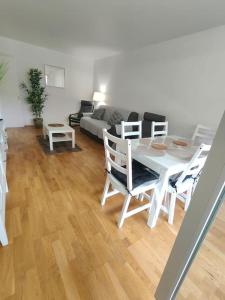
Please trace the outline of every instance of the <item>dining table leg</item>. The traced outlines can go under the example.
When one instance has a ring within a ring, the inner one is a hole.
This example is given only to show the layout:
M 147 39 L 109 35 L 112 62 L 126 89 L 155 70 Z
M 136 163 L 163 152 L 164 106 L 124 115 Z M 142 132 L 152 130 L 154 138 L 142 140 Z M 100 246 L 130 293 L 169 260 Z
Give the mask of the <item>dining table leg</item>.
M 167 172 L 165 172 L 160 174 L 160 179 L 157 185 L 156 186 L 153 196 L 151 208 L 149 212 L 149 216 L 148 219 L 147 224 L 150 228 L 154 228 L 158 219 L 163 202 L 165 194 L 166 194 L 166 188 L 167 190 L 169 176 L 168 176 Z

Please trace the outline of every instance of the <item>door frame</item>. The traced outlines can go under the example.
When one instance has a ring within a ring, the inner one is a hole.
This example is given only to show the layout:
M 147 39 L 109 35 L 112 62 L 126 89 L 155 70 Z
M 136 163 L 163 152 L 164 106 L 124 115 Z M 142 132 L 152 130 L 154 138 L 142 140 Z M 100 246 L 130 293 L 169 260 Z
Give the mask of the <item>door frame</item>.
M 216 216 L 220 207 L 225 199 L 225 111 L 220 123 L 204 168 L 201 176 L 193 196 L 188 210 L 185 216 L 163 273 L 156 291 L 155 296 L 156 300 L 170 300 L 175 298 L 195 257 L 197 254 L 208 231 Z

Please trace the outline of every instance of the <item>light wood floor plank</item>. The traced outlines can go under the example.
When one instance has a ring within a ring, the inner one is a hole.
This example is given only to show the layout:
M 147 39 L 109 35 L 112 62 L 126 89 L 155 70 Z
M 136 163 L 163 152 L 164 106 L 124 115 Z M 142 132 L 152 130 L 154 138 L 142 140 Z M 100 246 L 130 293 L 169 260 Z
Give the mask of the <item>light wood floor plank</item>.
M 179 205 L 177 209 L 174 226 L 169 226 L 164 216 L 161 217 L 157 227 L 153 230 L 147 227 L 147 213 L 143 212 L 126 220 L 124 226 L 120 231 L 117 227 L 117 220 L 121 210 L 123 199 L 121 195 L 115 196 L 110 199 L 104 208 L 100 208 L 100 199 L 105 180 L 104 150 L 102 146 L 81 133 L 76 128 L 76 140 L 83 151 L 74 153 L 66 153 L 55 155 L 46 155 L 42 150 L 36 138 L 40 131 L 31 128 L 8 129 L 9 143 L 9 149 L 7 165 L 7 175 L 10 191 L 7 197 L 6 225 L 9 237 L 9 246 L 4 248 L 0 247 L 0 262 L 1 268 L 0 277 L 0 299 L 4 300 L 27 299 L 108 299 L 153 299 L 154 292 L 176 236 L 183 217 L 183 209 Z M 139 201 L 133 201 L 132 205 L 138 205 Z

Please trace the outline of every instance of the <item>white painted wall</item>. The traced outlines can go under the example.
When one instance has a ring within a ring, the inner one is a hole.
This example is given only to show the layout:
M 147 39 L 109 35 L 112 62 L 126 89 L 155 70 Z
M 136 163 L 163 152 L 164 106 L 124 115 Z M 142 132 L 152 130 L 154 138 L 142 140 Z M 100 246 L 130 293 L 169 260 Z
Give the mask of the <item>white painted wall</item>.
M 17 127 L 24 126 L 24 116 L 22 102 L 19 96 L 19 88 L 17 82 L 17 76 L 16 65 L 14 57 L 0 55 L 0 61 L 7 63 L 7 72 L 4 77 L 0 84 L 0 115 L 4 120 L 7 127 Z
M 166 115 L 169 122 L 169 132 L 189 136 L 191 135 L 197 123 L 204 124 L 216 128 L 225 108 L 225 25 L 214 29 L 187 36 L 119 55 L 103 59 L 96 61 L 94 69 L 94 90 L 100 90 L 102 85 L 106 87 L 107 99 L 109 104 L 119 107 L 132 109 L 141 112 L 147 111 Z
M 25 80 L 27 71 L 32 67 L 36 67 L 40 69 L 44 72 L 44 65 L 47 64 L 65 68 L 65 88 L 63 89 L 51 87 L 47 87 L 48 99 L 44 113 L 44 120 L 61 122 L 65 121 L 70 113 L 75 112 L 79 109 L 81 99 L 90 99 L 93 91 L 93 60 L 87 58 L 86 60 L 62 54 L 58 52 L 5 38 L 0 37 L 0 60 L 6 58 L 9 63 L 9 69 L 6 77 L 0 88 L 0 96 L 3 116 L 6 120 L 6 127 L 14 127 L 32 124 L 32 115 L 27 104 L 24 100 L 22 91 L 19 88 L 19 84 Z

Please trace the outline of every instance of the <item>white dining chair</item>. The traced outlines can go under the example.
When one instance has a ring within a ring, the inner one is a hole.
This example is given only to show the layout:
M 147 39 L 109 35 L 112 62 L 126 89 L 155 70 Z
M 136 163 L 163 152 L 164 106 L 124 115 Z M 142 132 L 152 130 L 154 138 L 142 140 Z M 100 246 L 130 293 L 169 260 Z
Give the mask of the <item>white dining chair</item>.
M 136 138 L 142 138 L 142 121 L 128 122 L 122 121 L 121 124 L 121 135 L 122 139 L 124 139 L 129 136 L 131 137 L 132 136 Z
M 160 136 L 167 136 L 168 132 L 168 121 L 164 122 L 157 122 L 153 121 L 151 127 L 151 137 Z M 158 131 L 157 129 L 158 127 Z
M 200 124 L 198 124 L 193 134 L 192 139 L 193 144 L 199 144 L 204 143 L 211 144 L 215 134 L 215 130 Z
M 169 205 L 168 220 L 169 224 L 173 224 L 174 214 L 175 210 L 176 198 L 184 202 L 184 210 L 187 210 L 191 200 L 191 197 L 193 193 L 200 175 L 201 171 L 204 166 L 209 150 L 210 152 L 211 145 L 201 144 L 196 151 L 188 165 L 186 169 L 180 174 L 173 176 L 169 179 L 168 192 L 170 198 Z
M 104 189 L 101 201 L 101 205 L 104 206 L 108 198 L 116 194 L 120 193 L 125 196 L 123 207 L 118 221 L 118 227 L 121 228 L 123 224 L 125 219 L 135 214 L 144 210 L 150 209 L 151 205 L 151 198 L 146 192 L 150 190 L 154 189 L 158 181 L 159 175 L 153 171 L 149 169 L 137 161 L 132 159 L 131 154 L 131 140 L 127 139 L 121 139 L 114 136 L 108 133 L 106 129 L 103 129 L 103 134 L 105 151 L 107 175 Z M 150 202 L 134 209 L 127 211 L 132 197 L 135 197 L 140 194 L 144 194 L 146 199 Z M 109 145 L 109 141 L 110 141 L 117 145 L 115 149 Z M 125 165 L 120 165 L 119 162 L 125 162 Z M 112 191 L 109 191 L 110 185 L 112 186 Z
M 8 188 L 5 174 L 3 164 L 3 163 L 0 159 L 0 239 L 2 246 L 6 246 L 8 243 L 8 239 L 5 226 L 5 216 L 6 198 L 6 193 L 8 192 Z

